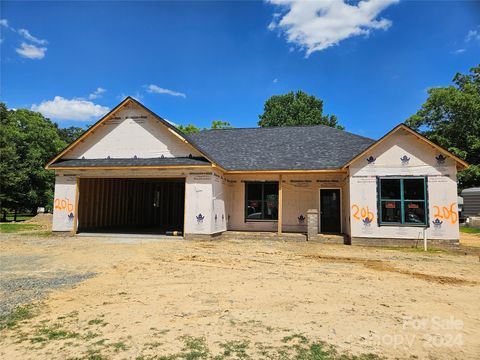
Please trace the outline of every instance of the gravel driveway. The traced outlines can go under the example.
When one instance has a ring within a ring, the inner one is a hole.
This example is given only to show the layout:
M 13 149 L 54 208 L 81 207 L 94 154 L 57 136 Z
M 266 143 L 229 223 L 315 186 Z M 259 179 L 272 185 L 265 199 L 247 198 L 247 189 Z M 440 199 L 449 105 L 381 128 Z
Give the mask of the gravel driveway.
M 80 273 L 76 273 L 61 271 L 48 271 L 44 270 L 49 259 L 48 256 L 16 255 L 4 255 L 0 257 L 0 316 L 4 316 L 11 312 L 15 307 L 27 304 L 33 301 L 42 299 L 51 291 L 55 289 L 69 287 L 96 275 L 94 272 Z

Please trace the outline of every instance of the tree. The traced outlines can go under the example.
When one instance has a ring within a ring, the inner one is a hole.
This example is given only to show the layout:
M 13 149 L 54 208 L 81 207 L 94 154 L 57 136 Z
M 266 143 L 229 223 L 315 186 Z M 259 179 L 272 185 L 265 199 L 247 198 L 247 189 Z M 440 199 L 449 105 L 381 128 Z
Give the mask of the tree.
M 72 143 L 74 141 L 81 135 L 85 132 L 85 128 L 79 127 L 71 126 L 67 128 L 59 128 L 57 124 L 54 125 L 58 128 L 57 129 L 58 133 L 61 139 L 68 144 Z
M 336 115 L 323 115 L 323 101 L 302 91 L 292 92 L 282 95 L 274 95 L 267 100 L 264 105 L 264 113 L 259 116 L 260 120 L 257 124 L 262 127 L 287 126 L 310 125 L 318 125 L 320 124 L 330 126 L 335 128 L 344 129 L 344 127 L 338 124 Z
M 233 126 L 228 122 L 219 120 L 216 120 L 212 121 L 211 129 L 226 129 L 233 128 Z
M 208 130 L 208 128 L 204 128 L 202 129 L 192 124 L 189 124 L 185 126 L 183 125 L 178 125 L 177 127 L 182 133 L 189 135 L 187 134 L 197 133 L 203 130 Z M 218 120 L 213 120 L 210 129 L 224 129 L 233 128 L 233 127 L 229 122 Z
M 183 125 L 178 125 L 178 129 L 185 134 L 191 134 L 200 132 L 201 129 L 192 124 L 189 124 L 185 126 Z
M 1 175 L 0 180 L 0 206 L 3 210 L 7 209 L 16 212 L 20 210 L 27 210 L 34 212 L 37 207 L 53 204 L 54 173 L 44 169 L 45 164 L 67 144 L 61 140 L 55 124 L 38 113 L 23 109 L 15 110 L 8 110 L 3 102 L 0 106 L 0 151 L 1 155 L 0 170 Z
M 428 90 L 428 98 L 417 113 L 406 120 L 406 124 L 419 131 L 425 136 L 471 164 L 470 168 L 458 174 L 459 189 L 476 186 L 480 186 L 480 64 L 470 70 L 470 74 L 463 74 L 457 73 L 453 79 L 454 84 L 447 87 L 432 88 Z

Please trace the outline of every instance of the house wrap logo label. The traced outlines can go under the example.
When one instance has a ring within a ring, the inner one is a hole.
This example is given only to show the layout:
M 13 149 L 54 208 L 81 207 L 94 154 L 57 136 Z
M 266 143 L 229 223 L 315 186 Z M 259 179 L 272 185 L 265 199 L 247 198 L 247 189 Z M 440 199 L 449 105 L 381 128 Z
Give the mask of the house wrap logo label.
M 205 216 L 200 213 L 196 216 L 197 223 L 203 223 L 203 221 L 205 217 Z
M 438 218 L 436 218 L 432 223 L 435 229 L 441 229 L 443 222 L 444 221 L 442 221 Z
M 401 158 L 400 158 L 402 165 L 408 165 L 410 160 L 410 158 L 406 155 L 405 155 Z
M 440 154 L 439 155 L 435 157 L 436 161 L 437 161 L 437 165 L 444 165 L 447 158 L 444 155 Z

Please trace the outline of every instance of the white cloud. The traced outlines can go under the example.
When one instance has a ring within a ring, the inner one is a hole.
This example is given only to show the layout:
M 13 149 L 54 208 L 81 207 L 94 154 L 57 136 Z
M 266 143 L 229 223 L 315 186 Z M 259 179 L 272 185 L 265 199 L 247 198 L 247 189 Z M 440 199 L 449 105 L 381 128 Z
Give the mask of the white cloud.
M 465 42 L 476 41 L 480 41 L 480 31 L 478 30 L 470 30 L 467 34 L 465 38 Z
M 172 96 L 176 96 L 186 98 L 186 94 L 172 90 L 164 88 L 162 88 L 156 85 L 152 84 L 146 86 L 147 90 L 147 92 L 152 93 L 163 94 L 167 94 Z
M 66 99 L 60 96 L 55 96 L 53 100 L 47 100 L 40 103 L 39 105 L 33 104 L 31 110 L 39 112 L 45 116 L 53 119 L 62 120 L 67 120 L 86 121 L 95 117 L 99 117 L 105 114 L 109 111 L 109 107 L 102 106 L 89 101 L 78 99 Z
M 17 53 L 24 57 L 31 59 L 40 59 L 44 58 L 47 48 L 43 47 L 38 47 L 34 45 L 27 44 L 22 42 L 20 48 L 15 49 Z
M 25 39 L 30 41 L 41 45 L 45 45 L 48 44 L 48 41 L 43 39 L 39 39 L 30 34 L 30 32 L 26 29 L 19 29 L 18 32 L 19 34 L 25 38 Z
M 99 87 L 92 93 L 87 97 L 91 100 L 96 99 L 102 96 L 102 94 L 106 92 L 106 89 Z
M 321 51 L 337 44 L 341 41 L 354 36 L 368 36 L 373 29 L 387 30 L 393 24 L 390 20 L 377 17 L 381 12 L 393 3 L 397 3 L 400 0 L 363 0 L 354 5 L 347 2 L 335 0 L 310 1 L 298 0 L 266 0 L 269 2 L 280 7 L 284 12 L 280 15 L 276 14 L 268 27 L 270 30 L 278 29 L 284 33 L 288 42 L 296 45 L 305 50 L 307 57 L 314 52 Z
M 453 53 L 456 54 L 460 54 L 465 52 L 467 50 L 463 48 L 459 48 L 461 49 L 454 50 Z
M 273 81 L 273 83 L 278 83 L 278 78 L 274 78 Z
M 15 49 L 18 54 L 24 57 L 31 59 L 43 59 L 48 48 L 38 46 L 24 42 L 22 42 L 20 46 Z M 13 32 L 17 33 L 25 39 L 30 42 L 40 45 L 44 45 L 48 44 L 48 40 L 40 39 L 34 36 L 26 29 L 16 29 L 10 26 L 7 19 L 0 19 L 0 26 L 6 27 Z M 4 42 L 2 40 L 0 43 Z

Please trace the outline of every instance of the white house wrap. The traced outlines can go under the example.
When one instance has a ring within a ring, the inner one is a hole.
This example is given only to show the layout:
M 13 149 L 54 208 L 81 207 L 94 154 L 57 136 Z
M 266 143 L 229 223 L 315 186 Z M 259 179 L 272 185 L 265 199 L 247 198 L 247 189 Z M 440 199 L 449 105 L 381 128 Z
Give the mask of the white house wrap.
M 318 233 L 343 233 L 346 242 L 375 244 L 415 242 L 423 238 L 424 231 L 429 239 L 453 243 L 459 239 L 456 173 L 469 165 L 402 124 L 377 141 L 325 126 L 255 129 L 210 130 L 187 136 L 129 96 L 51 161 L 46 166 L 56 172 L 53 231 L 83 232 L 181 234 L 187 238 L 212 237 L 228 230 L 245 231 L 297 232 L 307 233 L 307 213 L 309 209 L 318 209 Z

